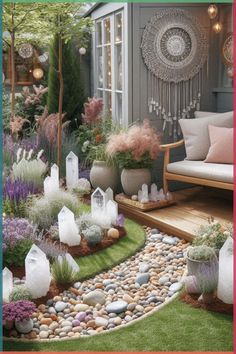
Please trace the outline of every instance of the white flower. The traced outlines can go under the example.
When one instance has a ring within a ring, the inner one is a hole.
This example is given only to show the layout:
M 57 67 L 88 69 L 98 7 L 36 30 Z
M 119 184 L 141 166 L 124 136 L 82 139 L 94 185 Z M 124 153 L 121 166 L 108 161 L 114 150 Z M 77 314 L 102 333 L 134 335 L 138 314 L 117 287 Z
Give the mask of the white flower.
M 19 148 L 17 151 L 17 164 L 19 162 L 22 151 L 22 148 Z
M 90 143 L 90 141 L 88 140 L 83 143 L 83 147 L 86 149 Z
M 37 155 L 37 159 L 38 161 L 41 157 L 44 151 L 43 149 L 39 151 Z
M 28 154 L 27 160 L 30 160 L 32 156 L 33 152 L 33 149 L 31 149 Z

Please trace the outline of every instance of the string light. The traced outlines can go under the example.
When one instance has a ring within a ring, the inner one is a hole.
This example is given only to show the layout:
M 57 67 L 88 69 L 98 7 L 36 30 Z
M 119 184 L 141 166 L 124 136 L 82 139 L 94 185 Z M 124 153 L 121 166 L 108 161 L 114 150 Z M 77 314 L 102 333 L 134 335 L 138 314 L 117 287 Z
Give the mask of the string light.
M 222 24 L 220 22 L 216 22 L 213 26 L 213 28 L 214 32 L 218 34 L 219 33 L 221 32 L 222 28 Z
M 41 68 L 37 68 L 33 70 L 33 77 L 37 80 L 39 80 L 43 77 L 44 73 L 42 69 Z
M 215 19 L 218 13 L 218 9 L 216 5 L 215 4 L 211 4 L 208 8 L 208 15 L 210 19 Z

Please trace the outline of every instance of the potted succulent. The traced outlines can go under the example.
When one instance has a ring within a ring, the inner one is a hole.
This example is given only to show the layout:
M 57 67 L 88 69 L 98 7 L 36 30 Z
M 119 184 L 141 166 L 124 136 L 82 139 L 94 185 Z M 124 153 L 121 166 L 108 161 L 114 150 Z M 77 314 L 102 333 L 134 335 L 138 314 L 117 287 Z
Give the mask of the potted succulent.
M 31 318 L 32 314 L 36 311 L 36 307 L 35 304 L 30 301 L 26 300 L 18 300 L 20 301 L 16 301 L 6 304 L 3 305 L 3 323 L 6 328 L 9 328 L 9 323 L 15 324 L 15 327 L 19 333 L 25 334 L 30 332 L 33 328 L 33 322 Z
M 119 182 L 119 173 L 113 158 L 107 154 L 106 149 L 106 144 L 102 144 L 95 146 L 91 147 L 88 156 L 89 161 L 93 161 L 91 170 L 90 171 L 90 180 L 93 187 L 94 188 L 100 187 L 104 191 L 110 187 L 113 191 L 117 190 Z
M 202 294 L 200 298 L 204 303 L 208 303 L 212 302 L 213 296 L 215 291 L 217 287 L 218 277 L 218 262 L 216 254 L 213 248 L 203 245 L 200 246 L 190 247 L 187 253 L 187 261 L 188 273 L 195 276 L 196 280 L 197 286 L 200 290 Z
M 108 155 L 115 159 L 118 165 L 122 169 L 121 178 L 121 183 L 125 194 L 130 195 L 137 194 L 139 189 L 145 184 L 150 185 L 151 181 L 151 173 L 150 169 L 153 163 L 156 159 L 160 151 L 160 140 L 158 135 L 155 130 L 150 124 L 148 120 L 145 120 L 141 125 L 134 124 L 126 131 L 122 131 L 117 134 L 113 134 L 109 138 L 106 151 Z

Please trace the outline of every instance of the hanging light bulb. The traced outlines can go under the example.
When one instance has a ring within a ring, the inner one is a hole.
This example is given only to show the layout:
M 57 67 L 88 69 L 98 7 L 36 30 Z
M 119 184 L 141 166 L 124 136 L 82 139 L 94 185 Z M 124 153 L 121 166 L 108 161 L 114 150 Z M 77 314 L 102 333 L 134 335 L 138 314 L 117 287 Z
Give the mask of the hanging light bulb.
M 83 47 L 82 46 L 79 50 L 80 55 L 85 55 L 86 53 L 86 49 Z
M 43 77 L 44 73 L 42 69 L 41 68 L 37 68 L 33 70 L 33 77 L 37 80 L 39 80 Z
M 213 26 L 213 28 L 214 32 L 218 34 L 219 33 L 220 33 L 222 29 L 222 25 L 218 20 Z
M 211 4 L 208 8 L 208 15 L 210 19 L 215 19 L 218 13 L 218 9 L 216 5 L 215 4 Z

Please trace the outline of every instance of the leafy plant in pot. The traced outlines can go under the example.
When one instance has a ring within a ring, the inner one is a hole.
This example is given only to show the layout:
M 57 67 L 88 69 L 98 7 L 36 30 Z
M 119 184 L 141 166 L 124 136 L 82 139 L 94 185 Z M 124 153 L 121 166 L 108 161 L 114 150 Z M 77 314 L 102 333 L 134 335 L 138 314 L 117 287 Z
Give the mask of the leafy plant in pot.
M 187 260 L 188 272 L 196 277 L 197 286 L 201 291 L 202 295 L 200 296 L 199 301 L 206 303 L 211 303 L 213 299 L 214 295 L 214 291 L 215 291 L 217 287 L 218 277 L 218 271 L 219 267 L 217 257 L 215 252 L 213 248 L 203 245 L 199 246 L 191 247 L 188 251 L 187 256 Z
M 90 179 L 93 189 L 99 187 L 105 191 L 109 186 L 113 191 L 117 191 L 119 180 L 119 175 L 117 167 L 113 158 L 107 154 L 106 149 L 106 144 L 101 144 L 96 146 L 91 147 L 88 155 L 88 159 L 93 162 L 92 167 L 90 171 Z
M 139 189 L 145 184 L 150 185 L 151 183 L 151 168 L 153 163 L 157 158 L 160 151 L 160 140 L 159 136 L 155 130 L 150 124 L 148 120 L 146 120 L 140 125 L 136 124 L 132 125 L 127 131 L 122 131 L 117 134 L 112 134 L 109 138 L 106 151 L 108 155 L 115 159 L 118 166 L 122 169 L 121 178 L 121 183 L 125 194 L 130 195 L 137 194 Z

